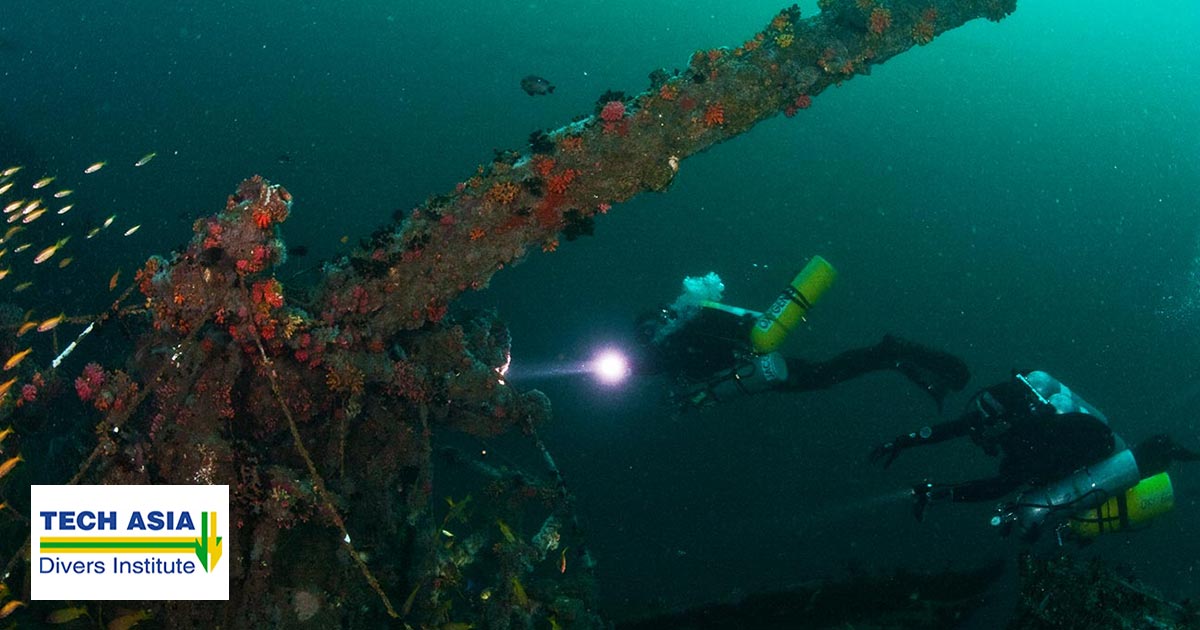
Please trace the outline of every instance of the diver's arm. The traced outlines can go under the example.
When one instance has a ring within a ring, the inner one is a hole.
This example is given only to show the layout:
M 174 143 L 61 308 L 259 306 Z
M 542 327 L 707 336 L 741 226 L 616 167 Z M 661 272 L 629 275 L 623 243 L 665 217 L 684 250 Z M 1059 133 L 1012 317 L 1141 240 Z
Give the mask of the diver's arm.
M 702 407 L 734 398 L 778 389 L 788 378 L 788 365 L 783 357 L 777 351 L 763 355 L 754 355 L 740 358 L 733 367 L 716 373 L 690 387 L 684 394 L 683 402 L 685 407 Z
M 916 431 L 901 435 L 886 443 L 878 446 L 873 449 L 869 457 L 871 462 L 882 461 L 882 465 L 886 468 L 892 463 L 902 450 L 916 446 L 921 446 L 933 444 L 968 435 L 971 424 L 971 419 L 969 415 L 965 415 L 955 420 L 926 426 Z
M 973 480 L 956 484 L 926 484 L 930 487 L 931 498 L 944 498 L 954 502 L 976 502 L 997 500 L 1018 489 L 1023 482 L 1018 478 L 1000 475 L 995 477 Z
M 930 502 L 939 501 L 962 502 L 976 502 L 1000 499 L 1019 488 L 1022 482 L 1018 478 L 1001 475 L 995 477 L 975 480 L 954 484 L 938 484 L 925 482 L 914 487 L 912 491 L 915 501 L 913 512 L 918 521 L 922 520 L 924 512 Z

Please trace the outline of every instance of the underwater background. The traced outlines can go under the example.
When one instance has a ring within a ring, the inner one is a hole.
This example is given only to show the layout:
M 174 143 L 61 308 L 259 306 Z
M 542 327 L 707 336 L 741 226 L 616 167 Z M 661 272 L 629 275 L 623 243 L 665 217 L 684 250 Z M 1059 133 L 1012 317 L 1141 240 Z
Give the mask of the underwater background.
M 779 117 L 682 164 L 671 190 L 615 207 L 597 221 L 596 235 L 529 258 L 462 303 L 499 309 L 513 332 L 513 380 L 549 393 L 556 418 L 542 433 L 568 479 L 597 560 L 604 611 L 616 618 L 864 570 L 970 568 L 1020 550 L 987 527 L 991 505 L 936 507 L 918 524 L 895 492 L 925 478 L 952 481 L 989 475 L 996 463 L 965 442 L 905 453 L 887 472 L 865 463 L 869 447 L 934 419 L 934 404 L 897 374 L 873 375 L 821 393 L 762 396 L 679 417 L 662 400 L 666 382 L 648 378 L 612 391 L 579 377 L 521 381 L 521 367 L 584 360 L 600 344 L 632 343 L 631 322 L 638 312 L 672 301 L 684 276 L 719 272 L 730 303 L 761 310 L 811 255 L 822 254 L 839 269 L 839 280 L 786 347 L 786 353 L 820 359 L 891 333 L 951 351 L 968 361 L 974 378 L 966 391 L 949 399 L 943 416 L 954 417 L 972 390 L 1005 379 L 1012 368 L 1048 370 L 1098 407 L 1130 443 L 1163 430 L 1197 447 L 1199 285 L 1196 269 L 1200 192 L 1200 71 L 1194 34 L 1200 7 L 1182 0 L 1152 4 L 1021 0 L 1015 13 L 1000 23 L 973 21 L 823 94 L 793 119 Z M 75 211 L 54 219 L 79 230 L 72 267 L 33 270 L 34 287 L 9 301 L 44 313 L 97 311 L 109 305 L 108 278 L 187 241 L 193 220 L 220 208 L 239 180 L 256 173 L 286 186 L 297 199 L 284 237 L 309 249 L 279 274 L 314 281 L 320 264 L 428 195 L 450 190 L 501 147 L 523 149 L 529 133 L 589 112 L 604 90 L 643 91 L 651 69 L 684 66 L 693 50 L 736 43 L 760 29 L 783 4 L 770 2 L 397 2 L 47 3 L 11 0 L 0 6 L 0 163 L 70 178 L 98 159 L 126 166 L 153 150 L 158 156 L 143 168 L 110 168 L 74 192 Z M 1104 555 L 1175 597 L 1198 594 L 1200 467 L 1175 470 L 1176 509 L 1144 533 L 1106 538 L 1080 553 Z M 83 241 L 82 233 L 115 212 L 121 229 L 141 224 L 137 234 Z M 530 73 L 555 83 L 553 95 L 530 98 L 518 85 Z

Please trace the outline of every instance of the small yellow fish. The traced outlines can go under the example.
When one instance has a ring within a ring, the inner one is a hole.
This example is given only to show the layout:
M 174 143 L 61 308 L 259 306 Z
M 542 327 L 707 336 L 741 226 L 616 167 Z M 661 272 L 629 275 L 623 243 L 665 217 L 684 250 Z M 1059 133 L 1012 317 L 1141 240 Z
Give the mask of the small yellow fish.
M 22 218 L 23 214 L 19 212 L 15 212 L 10 214 L 6 222 L 10 224 L 14 223 Z
M 530 602 L 529 601 L 528 596 L 520 580 L 514 575 L 511 580 L 513 599 L 515 603 L 524 608 L 528 608 Z
M 0 241 L 6 241 L 13 237 L 16 234 L 24 230 L 25 228 L 21 226 L 14 226 L 9 228 L 2 239 Z
M 57 214 L 60 215 L 66 214 L 68 212 L 73 208 L 73 204 L 68 204 L 62 208 L 57 211 Z
M 22 220 L 22 224 L 27 224 L 32 222 L 44 215 L 48 208 L 41 208 L 24 216 Z
M 111 277 L 109 283 L 109 290 L 114 291 L 118 283 L 121 272 L 119 268 Z
M 5 363 L 3 369 L 7 371 L 11 370 L 21 363 L 22 360 L 32 352 L 32 348 L 28 348 L 11 356 Z
M 348 243 L 349 239 L 349 235 L 344 235 L 339 239 L 340 243 L 344 244 Z
M 113 214 L 105 220 L 101 228 L 106 229 L 112 224 L 116 217 L 116 214 Z
M 151 152 L 138 160 L 134 165 L 136 167 L 140 167 L 145 165 L 149 163 L 157 154 L 156 152 Z
M 62 624 L 70 622 L 85 616 L 89 616 L 86 606 L 74 606 L 53 611 L 46 617 L 45 622 L 52 624 Z
M 71 189 L 64 189 L 58 191 L 54 193 L 53 197 L 57 199 L 65 198 L 75 192 Z
M 142 225 L 138 224 L 127 230 L 123 235 L 127 237 L 130 236 L 139 230 Z
M 18 600 L 12 600 L 0 607 L 0 620 L 8 617 L 20 607 L 27 605 L 23 602 Z
M 88 166 L 83 172 L 87 174 L 95 173 L 101 169 L 106 165 L 106 161 L 99 161 Z
M 16 376 L 8 381 L 0 385 L 0 398 L 2 398 L 12 387 L 16 382 L 17 380 Z M 5 430 L 8 432 L 11 432 L 11 427 Z M 8 435 L 6 433 L 5 437 Z
M 31 247 L 33 243 L 24 243 L 13 249 L 14 253 L 20 253 L 25 251 Z
M 516 541 L 516 538 L 512 530 L 503 520 L 497 519 L 496 521 L 501 533 L 508 543 L 512 543 Z
M 59 261 L 58 265 L 60 269 L 64 268 L 70 265 L 73 261 L 73 257 L 67 257 Z
M 32 186 L 33 189 L 37 190 L 45 187 L 55 180 L 55 177 L 49 176 L 41 179 L 34 183 Z
M 0 172 L 0 176 L 4 177 L 8 177 L 20 171 L 24 167 L 20 166 L 15 166 L 11 167 L 7 167 L 4 171 Z
M 94 227 L 88 232 L 85 238 L 90 239 L 96 236 L 100 231 L 100 227 Z
M 142 621 L 149 619 L 151 616 L 149 611 L 143 610 L 125 614 L 110 621 L 106 630 L 128 630 L 132 628 Z
M 0 479 L 2 479 L 14 469 L 17 464 L 25 460 L 19 455 L 18 455 L 11 458 L 2 464 L 0 464 Z
M 34 329 L 38 327 L 38 323 L 33 321 L 27 321 L 22 324 L 19 328 L 16 335 L 18 337 L 22 336 Z
M 0 432 L 0 444 L 10 435 L 15 432 L 11 426 Z M 0 391 L 0 396 L 8 389 L 1 385 L 0 384 L 0 388 L 3 388 L 3 391 Z M 15 382 L 15 377 L 11 382 Z M 11 384 L 6 384 L 10 387 L 11 387 Z
M 0 194 L 4 194 L 13 187 L 14 183 L 12 182 L 7 183 L 0 186 Z
M 60 315 L 50 318 L 41 322 L 37 327 L 38 332 L 47 332 L 57 327 L 65 318 L 65 313 L 60 313 Z
M 42 200 L 39 198 L 28 203 L 21 209 L 21 214 L 28 214 L 36 208 L 41 204 Z
M 39 264 L 49 259 L 63 246 L 70 240 L 70 236 L 68 235 L 53 245 L 45 248 L 34 257 L 34 264 Z
M 33 281 L 28 281 L 18 284 L 13 290 L 14 293 L 20 293 L 28 289 L 33 285 Z
M 10 272 L 11 274 L 11 269 L 0 269 L 0 280 L 3 280 Z
M 23 199 L 16 201 L 12 202 L 5 206 L 4 211 L 5 214 L 13 212 L 15 210 L 27 201 Z

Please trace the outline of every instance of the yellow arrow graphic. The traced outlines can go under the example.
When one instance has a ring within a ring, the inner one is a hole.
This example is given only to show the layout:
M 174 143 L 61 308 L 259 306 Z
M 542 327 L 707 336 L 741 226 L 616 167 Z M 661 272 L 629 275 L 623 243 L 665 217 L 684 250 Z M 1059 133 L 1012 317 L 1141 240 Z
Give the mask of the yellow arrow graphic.
M 217 515 L 215 511 L 209 514 L 210 522 L 208 544 L 208 549 L 211 555 L 211 560 L 208 568 L 210 572 L 214 570 L 222 554 L 222 540 L 217 537 Z
M 195 552 L 206 572 L 210 572 L 214 569 L 222 554 L 222 539 L 216 535 L 217 529 L 217 512 L 201 512 L 201 537 L 193 540 Z

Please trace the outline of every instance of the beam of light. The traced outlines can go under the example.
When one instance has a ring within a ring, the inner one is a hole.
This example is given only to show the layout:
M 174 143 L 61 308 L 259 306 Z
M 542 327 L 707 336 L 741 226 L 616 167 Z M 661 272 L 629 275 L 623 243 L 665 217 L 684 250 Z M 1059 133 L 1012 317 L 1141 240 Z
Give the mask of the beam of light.
M 811 513 L 813 519 L 819 521 L 838 521 L 850 518 L 860 518 L 864 512 L 876 512 L 882 509 L 886 509 L 893 504 L 909 503 L 913 502 L 913 492 L 911 488 L 904 488 L 896 490 L 851 500 L 833 503 Z
M 514 364 L 508 374 L 510 378 L 522 380 L 543 380 L 584 375 L 591 375 L 600 383 L 606 386 L 615 386 L 625 381 L 632 373 L 632 367 L 626 355 L 616 348 L 606 348 L 599 351 L 588 361 L 564 361 L 546 364 Z

